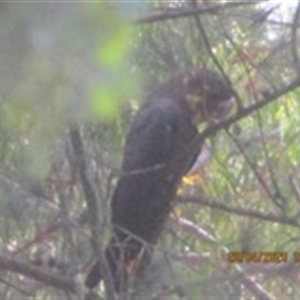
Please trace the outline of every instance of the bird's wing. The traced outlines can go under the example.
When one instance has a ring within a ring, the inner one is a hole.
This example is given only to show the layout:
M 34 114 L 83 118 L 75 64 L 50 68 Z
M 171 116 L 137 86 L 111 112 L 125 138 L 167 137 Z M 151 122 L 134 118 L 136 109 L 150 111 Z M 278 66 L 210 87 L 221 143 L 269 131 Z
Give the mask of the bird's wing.
M 163 99 L 154 105 L 146 105 L 140 110 L 133 123 L 126 142 L 124 154 L 123 171 L 141 171 L 148 168 L 164 167 L 165 164 L 171 159 L 170 155 L 172 155 L 172 148 L 175 144 L 177 137 L 178 131 L 182 117 L 180 110 L 177 104 L 170 100 L 166 99 Z

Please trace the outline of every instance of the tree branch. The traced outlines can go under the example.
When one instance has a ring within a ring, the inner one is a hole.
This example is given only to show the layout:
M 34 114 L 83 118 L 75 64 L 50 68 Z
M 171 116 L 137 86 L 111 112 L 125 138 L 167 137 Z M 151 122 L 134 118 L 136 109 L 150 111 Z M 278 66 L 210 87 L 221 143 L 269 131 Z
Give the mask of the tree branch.
M 107 299 L 115 299 L 115 293 L 114 289 L 111 275 L 109 267 L 103 250 L 104 248 L 101 243 L 100 228 L 100 224 L 98 216 L 99 211 L 97 203 L 97 197 L 92 185 L 88 179 L 84 154 L 83 145 L 81 139 L 79 130 L 76 126 L 70 129 L 70 137 L 74 152 L 76 162 L 79 172 L 81 182 L 86 201 L 92 238 L 91 239 L 91 243 L 95 254 L 100 264 L 104 282 L 106 289 Z
M 284 95 L 300 86 L 300 77 L 297 77 L 293 82 L 284 87 L 280 90 L 266 97 L 262 100 L 257 102 L 254 104 L 244 108 L 242 108 L 235 114 L 228 118 L 213 125 L 209 126 L 202 132 L 198 138 L 202 141 L 218 132 L 219 130 L 227 128 L 234 123 L 248 116 L 254 112 L 260 109 Z M 194 141 L 197 142 L 199 141 Z
M 3 256 L 5 255 L 0 255 L 0 269 L 9 271 L 21 274 L 27 277 L 29 277 L 43 283 L 59 289 L 70 291 L 75 291 L 76 285 L 74 281 L 68 277 L 50 273 L 45 271 L 42 269 L 21 261 L 17 259 L 13 259 L 9 257 Z
M 176 202 L 181 204 L 184 203 L 191 203 L 198 204 L 217 209 L 222 210 L 226 212 L 235 214 L 259 219 L 270 222 L 274 222 L 282 224 L 294 226 L 299 228 L 298 218 L 289 218 L 285 216 L 284 217 L 272 214 L 267 214 L 252 210 L 248 209 L 238 208 L 229 206 L 222 203 L 214 200 L 204 195 L 199 195 L 201 196 L 195 197 L 190 196 L 186 197 L 182 196 L 176 197 Z
M 274 298 L 266 292 L 259 283 L 252 278 L 248 276 L 242 267 L 238 264 L 232 265 L 236 273 L 236 278 L 240 280 L 245 287 L 257 298 L 255 299 L 264 300 L 270 300 Z M 190 234 L 192 234 L 202 240 L 203 240 L 203 236 L 204 230 L 195 224 L 183 218 L 179 218 L 178 223 L 181 228 Z M 206 238 L 209 237 L 208 242 L 213 243 L 217 245 L 221 244 L 215 239 L 207 233 L 205 233 Z M 223 246 L 220 247 L 222 251 L 226 257 L 230 250 Z
M 237 7 L 249 5 L 253 5 L 257 3 L 257 1 L 253 2 L 249 1 L 250 2 L 240 1 L 233 1 L 235 2 L 230 2 L 223 5 L 216 5 L 208 7 L 202 8 L 204 7 L 193 9 L 195 8 L 191 8 L 176 10 L 169 10 L 164 12 L 154 13 L 147 16 L 141 17 L 136 19 L 135 22 L 138 23 L 151 23 L 164 21 L 193 16 L 201 14 L 211 14 L 216 13 L 225 9 L 231 9 Z

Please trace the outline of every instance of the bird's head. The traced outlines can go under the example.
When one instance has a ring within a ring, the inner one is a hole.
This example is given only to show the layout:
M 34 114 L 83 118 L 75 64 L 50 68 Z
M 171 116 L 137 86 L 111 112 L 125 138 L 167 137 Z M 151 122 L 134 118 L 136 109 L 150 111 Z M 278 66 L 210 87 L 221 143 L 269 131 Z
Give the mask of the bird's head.
M 234 97 L 232 89 L 222 76 L 215 72 L 205 69 L 193 69 L 184 74 L 183 81 L 183 85 L 184 99 L 188 104 L 193 114 L 193 120 L 195 123 L 204 122 L 213 122 L 222 119 L 227 116 L 232 106 Z

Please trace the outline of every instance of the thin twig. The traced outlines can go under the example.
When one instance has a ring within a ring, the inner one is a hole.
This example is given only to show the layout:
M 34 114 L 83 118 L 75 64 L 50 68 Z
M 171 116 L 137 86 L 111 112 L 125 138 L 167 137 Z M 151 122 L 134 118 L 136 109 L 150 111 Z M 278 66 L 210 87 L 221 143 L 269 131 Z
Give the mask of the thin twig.
M 259 131 L 260 133 L 263 150 L 266 159 L 266 163 L 269 173 L 270 177 L 273 187 L 274 191 L 273 196 L 274 204 L 276 205 L 285 212 L 286 209 L 285 204 L 287 200 L 283 195 L 278 183 L 275 173 L 271 163 L 271 159 L 267 147 L 267 142 L 265 136 L 266 136 L 265 132 L 263 128 L 263 123 L 262 119 L 261 114 L 258 110 L 257 115 Z M 277 201 L 280 200 L 280 202 Z
M 300 76 L 300 64 L 298 52 L 299 45 L 298 44 L 298 38 L 297 36 L 298 26 L 300 18 L 300 3 L 298 3 L 298 5 L 295 14 L 292 27 L 291 30 L 291 49 L 293 61 L 297 74 Z
M 240 144 L 237 138 L 234 137 L 229 131 L 230 130 L 226 130 L 226 133 L 235 144 L 244 158 L 247 163 L 250 167 L 252 171 L 256 177 L 258 181 L 265 191 L 272 201 L 274 203 L 282 209 L 281 203 L 278 203 L 274 193 L 272 193 L 270 189 L 258 171 L 256 167 L 244 149 Z
M 236 101 L 237 107 L 239 111 L 242 107 L 241 102 L 239 96 L 232 87 L 231 81 L 230 81 L 223 68 L 217 57 L 214 53 L 210 44 L 210 42 L 203 25 L 199 15 L 197 13 L 194 17 L 197 26 L 202 36 L 204 44 L 209 55 L 212 59 L 213 62 L 218 69 L 222 75 L 227 84 L 230 86 L 233 92 L 235 101 Z M 197 5 L 198 5 L 196 1 L 192 1 L 191 4 L 193 6 L 194 10 L 197 10 Z

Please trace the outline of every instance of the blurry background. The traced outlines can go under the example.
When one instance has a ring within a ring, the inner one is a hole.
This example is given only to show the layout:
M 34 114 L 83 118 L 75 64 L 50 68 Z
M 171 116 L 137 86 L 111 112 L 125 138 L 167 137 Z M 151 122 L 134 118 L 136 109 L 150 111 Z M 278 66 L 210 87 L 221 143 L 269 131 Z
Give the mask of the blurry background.
M 216 299 L 297 299 L 300 295 L 300 269 L 292 254 L 300 250 L 299 235 L 300 194 L 299 176 L 300 90 L 299 37 L 300 4 L 296 1 L 285 2 L 263 1 L 210 1 L 167 0 L 132 2 L 128 1 L 84 2 L 0 2 L 0 295 L 1 299 L 75 299 L 68 285 L 60 277 L 71 280 L 84 275 L 93 256 L 86 204 L 69 135 L 69 128 L 75 126 L 81 131 L 88 177 L 97 195 L 102 242 L 104 246 L 109 236 L 109 202 L 119 171 L 124 140 L 133 115 L 148 92 L 180 70 L 194 66 L 207 67 L 227 74 L 239 98 L 234 113 L 241 107 L 249 106 L 266 99 L 274 100 L 270 104 L 235 123 L 226 131 L 221 131 L 206 142 L 211 156 L 200 173 L 185 179 L 178 193 L 184 198 L 174 213 L 176 217 L 167 224 L 146 279 L 140 288 L 139 295 L 150 299 Z M 226 262 L 226 251 L 282 251 L 288 254 L 289 262 L 285 264 L 242 264 L 242 270 Z M 53 275 L 62 284 L 32 274 L 31 266 L 36 266 L 47 274 Z M 99 286 L 99 295 L 104 297 L 103 286 Z M 277 100 L 273 95 L 282 95 Z

